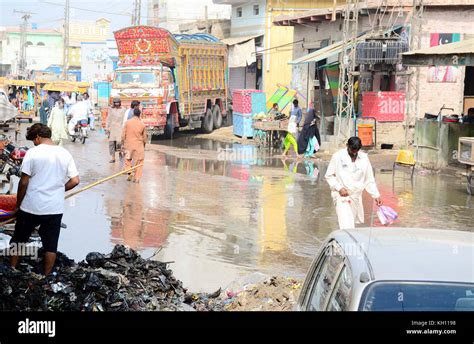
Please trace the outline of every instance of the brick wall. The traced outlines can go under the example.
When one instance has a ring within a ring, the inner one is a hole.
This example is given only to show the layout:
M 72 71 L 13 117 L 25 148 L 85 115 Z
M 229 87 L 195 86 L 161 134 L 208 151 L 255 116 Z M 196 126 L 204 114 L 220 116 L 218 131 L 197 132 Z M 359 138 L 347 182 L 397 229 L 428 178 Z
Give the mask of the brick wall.
M 457 72 L 458 76 L 457 82 L 451 83 L 434 83 L 428 81 L 429 75 L 429 67 L 421 67 L 420 72 L 419 95 L 419 109 L 418 116 L 423 117 L 426 112 L 437 114 L 443 104 L 454 109 L 456 114 L 462 113 L 463 103 L 464 82 L 465 68 L 460 66 Z M 425 10 L 422 31 L 422 48 L 430 46 L 430 35 L 434 33 L 457 33 L 461 34 L 461 41 L 467 35 L 474 35 L 473 12 L 466 8 L 460 7 L 439 9 L 428 8 Z

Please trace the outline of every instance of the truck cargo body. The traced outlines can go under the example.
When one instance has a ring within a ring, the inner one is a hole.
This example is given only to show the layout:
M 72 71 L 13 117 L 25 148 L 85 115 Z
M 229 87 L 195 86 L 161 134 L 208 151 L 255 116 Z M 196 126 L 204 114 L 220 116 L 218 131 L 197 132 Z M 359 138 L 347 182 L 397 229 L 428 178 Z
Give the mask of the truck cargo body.
M 120 96 L 123 106 L 129 107 L 132 100 L 139 100 L 142 111 L 142 120 L 146 125 L 150 135 L 163 134 L 170 137 L 175 129 L 180 127 L 201 128 L 207 133 L 221 126 L 222 120 L 227 114 L 227 47 L 212 36 L 203 34 L 191 35 L 172 35 L 166 29 L 144 26 L 137 26 L 123 29 L 114 33 L 119 51 L 119 67 L 116 71 L 110 98 Z

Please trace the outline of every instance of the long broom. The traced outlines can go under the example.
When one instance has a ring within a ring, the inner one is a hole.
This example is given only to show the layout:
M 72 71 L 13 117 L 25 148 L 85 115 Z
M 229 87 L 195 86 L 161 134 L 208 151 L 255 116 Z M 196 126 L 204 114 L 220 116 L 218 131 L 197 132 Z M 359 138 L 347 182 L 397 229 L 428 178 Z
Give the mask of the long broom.
M 143 163 L 133 167 L 110 176 L 102 179 L 93 183 L 92 183 L 81 189 L 70 193 L 65 196 L 65 200 L 76 195 L 93 187 L 124 174 L 131 172 L 141 166 L 143 166 Z M 17 218 L 15 217 L 10 218 L 10 219 L 0 223 L 0 226 L 8 224 L 12 222 Z

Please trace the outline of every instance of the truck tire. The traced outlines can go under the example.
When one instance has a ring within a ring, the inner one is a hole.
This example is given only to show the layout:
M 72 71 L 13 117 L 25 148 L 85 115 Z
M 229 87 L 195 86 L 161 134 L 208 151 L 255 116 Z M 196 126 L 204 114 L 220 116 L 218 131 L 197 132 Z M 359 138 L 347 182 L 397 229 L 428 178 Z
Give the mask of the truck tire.
M 167 139 L 172 139 L 173 137 L 174 129 L 172 121 L 172 117 L 169 113 L 167 116 L 167 120 L 166 125 L 164 131 L 164 137 Z
M 32 120 L 34 119 L 30 118 L 28 119 L 29 123 L 32 123 L 34 121 Z
M 207 108 L 209 109 L 207 109 L 202 122 L 202 129 L 204 133 L 211 133 L 213 130 L 213 115 L 211 109 Z
M 213 119 L 214 129 L 219 129 L 222 125 L 223 118 L 222 117 L 221 110 L 219 105 L 215 105 L 212 112 L 213 114 Z

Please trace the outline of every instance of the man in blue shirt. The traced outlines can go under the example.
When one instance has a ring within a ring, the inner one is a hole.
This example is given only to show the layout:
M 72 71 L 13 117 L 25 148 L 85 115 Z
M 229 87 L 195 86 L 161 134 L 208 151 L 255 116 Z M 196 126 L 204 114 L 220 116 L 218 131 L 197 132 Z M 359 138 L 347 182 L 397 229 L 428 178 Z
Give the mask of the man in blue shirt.
M 296 123 L 299 128 L 299 123 L 301 122 L 302 116 L 302 111 L 300 107 L 298 105 L 298 101 L 299 100 L 295 99 L 293 101 L 293 109 L 291 110 L 290 117 L 293 116 L 297 117 L 296 118 Z

